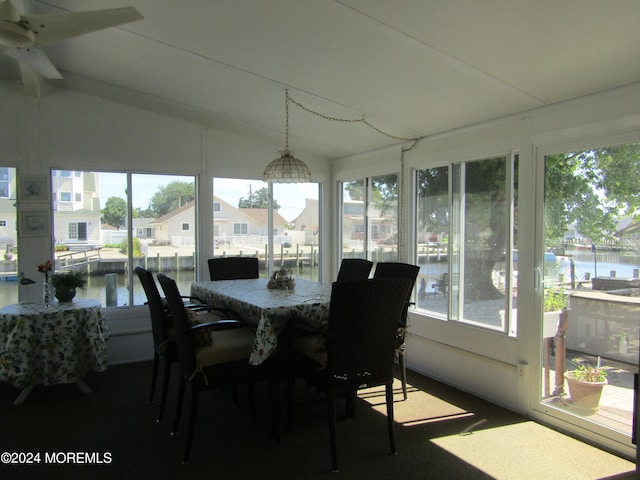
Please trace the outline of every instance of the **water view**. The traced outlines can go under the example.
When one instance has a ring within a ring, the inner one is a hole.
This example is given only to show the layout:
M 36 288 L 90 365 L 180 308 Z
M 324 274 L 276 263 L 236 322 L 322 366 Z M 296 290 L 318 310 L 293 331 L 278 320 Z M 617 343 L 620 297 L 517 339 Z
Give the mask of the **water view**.
M 90 276 L 88 280 L 87 289 L 78 291 L 78 297 L 99 299 L 103 306 L 107 306 L 106 293 L 106 276 Z M 18 281 L 7 280 L 0 282 L 0 301 L 2 305 L 16 303 L 18 298 Z M 125 274 L 117 274 L 117 306 L 125 306 L 129 305 L 129 291 L 128 280 Z M 192 282 L 194 281 L 195 275 L 193 271 L 183 271 L 176 275 L 176 272 L 165 272 L 170 276 L 176 279 L 180 290 L 188 293 Z M 138 280 L 134 278 L 134 305 L 143 305 L 146 301 L 146 297 L 140 284 L 135 282 Z M 28 289 L 36 289 L 40 290 L 41 286 L 35 284 L 25 287 Z
M 640 255 L 631 252 L 609 251 L 597 251 L 595 255 L 589 251 L 581 250 L 567 250 L 564 255 L 558 255 L 555 262 L 545 262 L 545 278 L 556 281 L 561 277 L 565 283 L 570 281 L 571 267 L 571 261 L 573 260 L 575 272 L 575 280 L 579 281 L 597 276 L 609 277 L 613 271 L 616 277 L 623 278 L 632 278 L 640 268 Z M 89 283 L 85 291 L 78 292 L 82 297 L 99 299 L 103 305 L 107 306 L 106 297 L 106 276 L 89 276 Z M 0 305 L 18 302 L 18 283 L 13 276 L 0 281 Z M 195 272 L 191 269 L 176 271 L 165 271 L 170 276 L 176 279 L 181 292 L 189 292 L 191 283 L 195 280 Z M 119 273 L 117 277 L 117 306 L 127 306 L 129 302 L 129 285 L 125 274 Z M 301 278 L 314 279 L 318 278 L 317 266 L 312 268 L 294 269 L 294 274 Z M 134 276 L 134 305 L 140 305 L 146 303 L 146 296 Z M 446 262 L 435 262 L 428 265 L 431 275 L 434 279 L 439 277 L 447 268 Z M 433 290 L 432 282 L 428 282 L 427 291 Z M 427 266 L 423 264 L 420 269 L 423 275 Z M 34 285 L 26 288 L 36 289 L 40 287 Z M 585 282 L 582 287 L 590 286 L 590 282 Z M 266 275 L 265 271 L 261 271 L 261 275 Z
M 103 306 L 129 306 L 129 284 L 127 276 L 122 273 L 114 274 L 117 278 L 117 305 L 107 305 L 107 277 L 103 275 L 95 275 L 88 278 L 87 289 L 78 291 L 78 297 L 99 299 Z M 0 306 L 18 302 L 18 281 L 13 277 L 8 277 L 8 279 L 0 281 Z M 185 295 L 189 295 L 191 284 L 195 279 L 195 270 L 190 269 L 177 271 L 163 271 L 169 276 L 175 279 L 181 292 Z M 142 305 L 147 301 L 146 296 L 136 276 L 133 278 L 133 305 Z M 292 270 L 296 277 L 313 280 L 318 278 L 318 266 L 301 269 L 296 268 Z M 25 287 L 32 290 L 41 289 L 40 285 L 35 284 Z M 266 276 L 266 272 L 261 269 L 260 276 Z M 208 274 L 202 278 L 208 280 Z
M 566 256 L 558 256 L 557 267 L 556 274 L 562 274 L 567 281 L 570 279 L 570 264 L 572 258 L 574 263 L 576 280 L 582 280 L 588 277 L 605 277 L 614 276 L 622 278 L 634 278 L 634 271 L 640 270 L 640 255 L 628 252 L 612 251 L 605 251 L 593 253 L 583 250 L 566 251 Z M 552 271 L 545 274 L 554 273 Z M 614 275 L 610 274 L 614 271 Z

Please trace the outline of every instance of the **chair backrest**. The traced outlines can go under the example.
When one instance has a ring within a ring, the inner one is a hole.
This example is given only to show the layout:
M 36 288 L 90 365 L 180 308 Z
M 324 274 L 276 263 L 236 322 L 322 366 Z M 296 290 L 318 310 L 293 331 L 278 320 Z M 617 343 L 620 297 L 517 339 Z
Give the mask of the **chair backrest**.
M 374 271 L 373 278 L 405 278 L 411 280 L 415 283 L 418 274 L 420 269 L 418 266 L 410 264 L 398 262 L 378 262 Z
M 169 333 L 170 321 L 157 286 L 154 280 L 153 275 L 150 271 L 138 266 L 135 271 L 141 283 L 146 295 L 152 326 L 152 333 L 155 345 L 159 346 L 165 343 L 169 337 Z
M 406 299 L 411 292 L 413 284 L 409 279 L 389 278 L 375 278 L 357 282 L 333 283 L 331 296 L 327 344 L 327 371 L 331 385 L 335 388 L 358 388 L 364 385 L 371 386 L 386 384 L 393 380 L 393 371 L 395 344 L 399 321 L 406 310 Z
M 365 259 L 355 258 L 347 258 L 342 260 L 336 281 L 339 282 L 346 282 L 366 280 L 369 276 L 371 270 L 373 266 L 373 262 Z
M 212 281 L 259 278 L 259 263 L 257 257 L 221 257 L 208 259 L 208 263 L 210 274 L 210 278 Z
M 161 287 L 164 291 L 167 302 L 168 309 L 173 321 L 181 374 L 188 379 L 196 370 L 195 349 L 194 339 L 190 334 L 190 324 L 187 312 L 179 290 L 175 281 L 163 273 L 159 273 L 157 277 Z
M 418 266 L 410 264 L 398 262 L 378 262 L 374 271 L 373 278 L 401 278 L 410 280 L 412 287 L 409 293 L 405 299 L 407 308 L 409 306 L 409 302 L 411 298 L 411 294 L 420 269 Z M 406 325 L 407 310 L 406 308 L 401 323 L 402 325 Z

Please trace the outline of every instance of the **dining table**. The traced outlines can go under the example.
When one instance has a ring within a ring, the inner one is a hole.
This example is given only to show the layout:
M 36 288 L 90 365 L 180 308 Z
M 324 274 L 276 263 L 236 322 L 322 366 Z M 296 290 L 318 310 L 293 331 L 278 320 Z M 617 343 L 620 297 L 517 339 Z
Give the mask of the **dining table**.
M 249 363 L 258 366 L 277 351 L 278 335 L 288 321 L 299 321 L 315 327 L 321 332 L 326 330 L 328 321 L 331 292 L 331 285 L 297 278 L 293 289 L 273 289 L 267 287 L 269 279 L 264 278 L 214 281 L 197 281 L 192 283 L 190 294 L 202 300 L 207 304 L 231 310 L 239 316 L 241 320 L 256 326 L 256 338 L 250 354 Z M 322 339 L 319 335 L 317 348 L 322 349 Z
M 102 314 L 100 301 L 92 299 L 76 299 L 72 302 L 57 302 L 47 305 L 40 303 L 26 302 L 7 305 L 0 309 L 0 380 L 22 389 L 14 404 L 18 405 L 24 401 L 35 386 L 40 385 L 46 386 L 69 383 L 76 383 L 85 394 L 91 391 L 81 378 L 91 370 L 99 372 L 104 371 L 108 368 L 107 342 L 109 338 L 109 332 L 106 321 Z

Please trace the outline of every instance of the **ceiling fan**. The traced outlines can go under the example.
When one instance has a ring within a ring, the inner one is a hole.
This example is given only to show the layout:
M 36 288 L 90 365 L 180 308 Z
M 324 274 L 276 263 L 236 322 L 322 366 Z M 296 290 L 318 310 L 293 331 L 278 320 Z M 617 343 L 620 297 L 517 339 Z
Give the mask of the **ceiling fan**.
M 80 35 L 138 20 L 144 18 L 135 8 L 130 7 L 102 10 L 34 15 L 20 14 L 10 0 L 4 0 L 0 5 L 0 52 L 26 65 L 47 79 L 59 79 L 63 77 L 41 48 Z

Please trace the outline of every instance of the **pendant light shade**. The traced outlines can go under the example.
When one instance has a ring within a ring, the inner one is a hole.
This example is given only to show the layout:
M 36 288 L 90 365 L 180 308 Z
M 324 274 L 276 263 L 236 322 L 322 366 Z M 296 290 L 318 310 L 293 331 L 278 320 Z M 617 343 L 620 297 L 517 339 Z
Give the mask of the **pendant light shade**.
M 289 150 L 281 150 L 280 153 L 281 156 L 269 163 L 264 172 L 263 176 L 263 180 L 267 182 L 282 183 L 302 183 L 311 182 L 311 172 L 304 162 L 294 157 L 294 152 Z
M 285 149 L 280 151 L 280 157 L 269 163 L 263 174 L 263 180 L 266 182 L 279 183 L 304 183 L 311 182 L 311 173 L 307 165 L 302 161 L 294 157 L 294 152 L 290 150 L 288 141 L 289 135 L 289 99 L 288 88 L 285 92 L 286 98 L 285 106 L 286 112 L 286 138 Z

